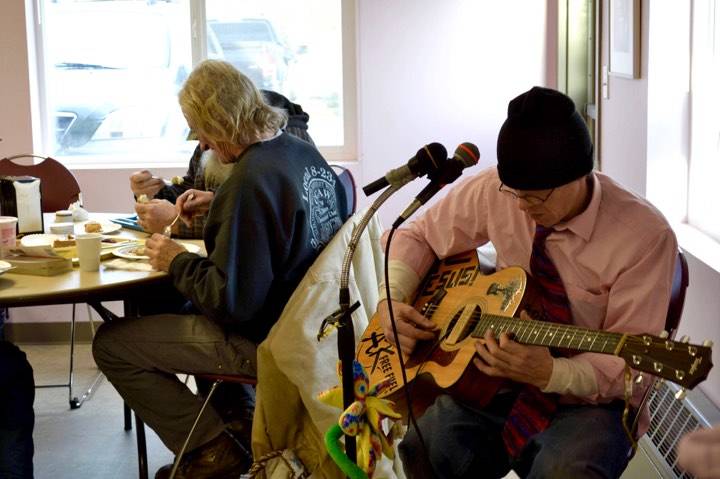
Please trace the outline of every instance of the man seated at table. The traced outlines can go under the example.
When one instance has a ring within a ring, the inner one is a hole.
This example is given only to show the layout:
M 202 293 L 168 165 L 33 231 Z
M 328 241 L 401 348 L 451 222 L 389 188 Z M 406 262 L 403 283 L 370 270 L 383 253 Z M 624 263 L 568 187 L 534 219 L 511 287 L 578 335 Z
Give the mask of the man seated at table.
M 126 401 L 174 452 L 178 452 L 198 413 L 200 402 L 174 374 L 218 373 L 256 375 L 256 345 L 265 338 L 304 273 L 344 221 L 345 199 L 337 176 L 313 146 L 280 130 L 286 118 L 283 112 L 266 104 L 252 82 L 228 63 L 209 59 L 199 64 L 191 74 L 179 94 L 181 108 L 191 128 L 197 133 L 201 145 L 213 149 L 223 162 L 236 164 L 230 177 L 220 187 L 210 206 L 204 236 L 208 258 L 186 252 L 181 245 L 157 233 L 146 242 L 146 253 L 155 269 L 168 272 L 176 288 L 191 301 L 200 314 L 176 315 L 168 314 L 118 320 L 100 326 L 92 346 L 96 362 Z M 201 478 L 242 472 L 249 467 L 252 458 L 233 441 L 216 411 L 204 411 L 180 467 L 178 478 Z M 178 197 L 177 207 L 182 212 L 188 196 L 196 190 L 189 190 Z M 169 467 L 159 470 L 157 477 L 166 477 Z
M 171 223 L 176 214 L 174 203 L 180 195 L 191 188 L 208 193 L 210 200 L 217 189 L 231 173 L 232 164 L 223 164 L 212 149 L 203 150 L 198 144 L 191 157 L 187 172 L 179 183 L 166 185 L 163 179 L 155 176 L 149 170 L 143 170 L 133 173 L 130 178 L 130 186 L 135 198 L 145 195 L 151 201 L 144 203 L 136 203 L 135 208 L 138 218 L 138 224 L 150 233 L 161 233 L 165 226 Z M 274 91 L 260 90 L 266 103 L 271 106 L 283 109 L 288 117 L 282 130 L 315 145 L 308 132 L 309 116 L 300 105 L 292 102 L 284 96 Z M 206 218 L 205 213 L 194 217 L 189 225 L 178 221 L 173 227 L 173 235 L 183 238 L 201 238 Z M 197 140 L 196 134 L 192 131 L 191 138 Z

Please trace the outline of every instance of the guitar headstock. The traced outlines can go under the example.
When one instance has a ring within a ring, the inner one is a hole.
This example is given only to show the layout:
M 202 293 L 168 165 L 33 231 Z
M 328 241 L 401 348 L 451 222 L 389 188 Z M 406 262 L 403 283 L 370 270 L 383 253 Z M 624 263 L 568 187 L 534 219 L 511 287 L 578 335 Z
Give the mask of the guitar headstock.
M 690 344 L 686 341 L 676 341 L 661 337 L 646 335 L 627 336 L 618 354 L 627 362 L 630 367 L 668 380 L 686 388 L 691 389 L 707 378 L 708 373 L 712 367 L 711 351 L 711 342 L 701 345 Z

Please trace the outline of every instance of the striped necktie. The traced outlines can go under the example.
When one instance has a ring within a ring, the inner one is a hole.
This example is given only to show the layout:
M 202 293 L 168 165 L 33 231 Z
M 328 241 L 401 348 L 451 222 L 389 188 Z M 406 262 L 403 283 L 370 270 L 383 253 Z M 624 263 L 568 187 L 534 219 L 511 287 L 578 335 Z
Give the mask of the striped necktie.
M 508 415 L 502 432 L 502 436 L 508 453 L 511 457 L 517 457 L 531 437 L 545 429 L 549 424 L 557 408 L 556 396 L 542 393 L 537 387 L 525 383 L 521 389 Z M 562 281 L 554 264 L 547 254 L 545 246 L 545 239 L 555 230 L 538 225 L 535 234 L 530 261 L 530 271 L 535 283 L 539 287 L 541 295 L 540 305 L 542 312 L 542 317 L 533 319 L 568 324 L 572 322 L 572 315 L 568 299 Z

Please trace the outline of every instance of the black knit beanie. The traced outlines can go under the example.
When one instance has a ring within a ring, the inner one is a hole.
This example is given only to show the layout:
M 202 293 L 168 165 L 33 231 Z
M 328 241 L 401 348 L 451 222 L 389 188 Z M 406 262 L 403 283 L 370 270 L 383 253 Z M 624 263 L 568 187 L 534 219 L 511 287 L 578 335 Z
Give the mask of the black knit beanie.
M 589 173 L 593 167 L 593 147 L 586 124 L 576 110 L 573 101 L 567 96 L 555 90 L 539 87 L 533 88 L 510 101 L 508 108 L 508 116 L 499 133 L 497 145 L 498 172 L 501 181 L 509 187 L 521 190 L 540 190 L 554 188 L 568 183 Z

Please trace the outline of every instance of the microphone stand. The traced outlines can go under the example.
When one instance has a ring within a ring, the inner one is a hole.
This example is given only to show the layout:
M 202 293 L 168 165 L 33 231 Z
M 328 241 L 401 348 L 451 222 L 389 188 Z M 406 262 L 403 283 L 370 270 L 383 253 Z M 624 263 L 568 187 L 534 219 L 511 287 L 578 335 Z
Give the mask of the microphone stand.
M 339 294 L 339 305 L 340 309 L 324 320 L 318 337 L 320 338 L 328 323 L 334 323 L 338 330 L 338 355 L 341 362 L 343 401 L 343 409 L 347 409 L 354 401 L 353 362 L 355 358 L 355 343 L 354 330 L 351 315 L 353 311 L 359 307 L 360 303 L 356 302 L 350 306 L 349 277 L 352 258 L 359 242 L 361 236 L 372 217 L 387 199 L 406 183 L 389 186 L 381 193 L 358 223 L 354 228 L 343 259 L 341 274 Z M 345 435 L 345 453 L 352 462 L 356 463 L 357 454 L 355 436 Z

